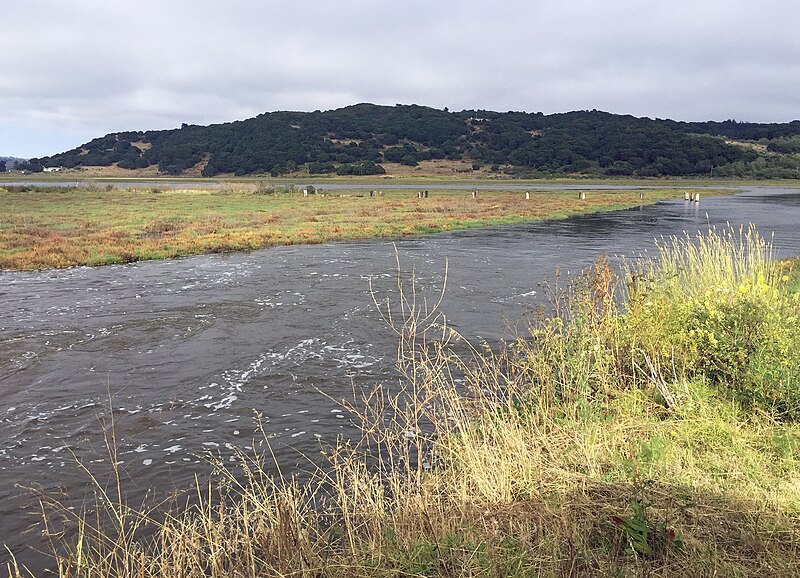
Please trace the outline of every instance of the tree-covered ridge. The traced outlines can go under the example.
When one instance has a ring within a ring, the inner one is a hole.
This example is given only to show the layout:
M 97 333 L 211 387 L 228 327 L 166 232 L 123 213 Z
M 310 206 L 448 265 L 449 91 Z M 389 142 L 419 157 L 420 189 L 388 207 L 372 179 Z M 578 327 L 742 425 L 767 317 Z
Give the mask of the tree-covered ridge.
M 330 111 L 265 113 L 249 120 L 208 126 L 186 125 L 174 130 L 112 133 L 64 153 L 31 161 L 30 167 L 118 166 L 129 170 L 157 166 L 160 173 L 177 175 L 193 167 L 202 167 L 203 176 L 262 174 L 282 175 L 302 170 L 312 174 L 384 174 L 382 163 L 400 163 L 413 166 L 429 159 L 448 159 L 489 166 L 507 173 L 533 176 L 571 174 L 643 176 L 725 176 L 800 177 L 800 121 L 780 124 L 741 123 L 736 121 L 689 123 L 588 111 L 553 114 L 467 110 L 455 113 L 416 105 L 383 106 L 360 104 Z

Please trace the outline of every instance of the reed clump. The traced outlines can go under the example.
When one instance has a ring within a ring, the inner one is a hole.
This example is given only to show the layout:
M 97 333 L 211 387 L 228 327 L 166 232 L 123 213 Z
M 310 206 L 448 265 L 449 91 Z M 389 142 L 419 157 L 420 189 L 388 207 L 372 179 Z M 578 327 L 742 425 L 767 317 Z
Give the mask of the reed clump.
M 751 230 L 665 241 L 654 256 L 614 271 L 603 258 L 576 281 L 552 288 L 552 311 L 538 315 L 527 333 L 499 350 L 472 344 L 450 328 L 438 302 L 431 305 L 399 276 L 391 304 L 375 294 L 375 303 L 398 338 L 399 383 L 380 386 L 345 403 L 362 427 L 363 439 L 342 442 L 328 452 L 328 463 L 304 483 L 272 474 L 273 464 L 263 456 L 240 454 L 236 470 L 219 462 L 209 484 L 199 484 L 190 503 L 157 516 L 121 507 L 122 500 L 102 491 L 97 509 L 109 516 L 76 516 L 79 532 L 56 549 L 56 563 L 61 577 L 344 576 L 797 576 L 800 570 L 800 426 L 796 409 L 800 304 L 795 281 L 770 258 L 770 246 Z

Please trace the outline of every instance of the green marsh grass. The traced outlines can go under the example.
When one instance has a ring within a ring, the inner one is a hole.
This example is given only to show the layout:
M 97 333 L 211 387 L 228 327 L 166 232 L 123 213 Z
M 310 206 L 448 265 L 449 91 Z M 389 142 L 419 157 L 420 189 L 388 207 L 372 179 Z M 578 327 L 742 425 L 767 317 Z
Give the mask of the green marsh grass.
M 655 256 L 629 264 L 617 274 L 602 257 L 581 277 L 552 287 L 552 309 L 535 317 L 527 333 L 498 349 L 471 343 L 452 329 L 442 311 L 443 295 L 418 295 L 413 281 L 398 276 L 392 302 L 373 292 L 376 306 L 397 338 L 398 384 L 383 384 L 341 402 L 361 426 L 363 437 L 327 449 L 328 462 L 305 483 L 275 474 L 270 454 L 239 454 L 236 470 L 216 460 L 210 482 L 198 482 L 193 501 L 157 517 L 125 507 L 120 485 L 112 479 L 113 492 L 99 492 L 98 511 L 111 512 L 106 518 L 71 515 L 79 537 L 60 542 L 55 559 L 60 577 L 197 577 L 580 576 L 695 576 L 788 577 L 800 574 L 800 424 L 795 409 L 795 389 L 782 381 L 798 368 L 800 304 L 782 264 L 770 260 L 771 248 L 754 230 L 711 232 L 700 237 L 665 240 Z M 750 314 L 754 303 L 769 309 L 754 320 Z M 55 501 L 45 504 L 45 512 L 64 512 Z M 738 360 L 735 370 L 726 371 L 718 362 Z M 738 347 L 748 347 L 748 358 L 739 361 Z M 147 540 L 136 537 L 143 527 L 150 529 Z
M 345 190 L 303 197 L 298 188 L 264 183 L 238 183 L 227 188 L 174 190 L 157 188 L 135 189 L 104 187 L 0 186 L 0 206 L 4 207 L 0 223 L 0 270 L 22 270 L 108 264 L 179 257 L 193 254 L 248 250 L 277 245 L 319 243 L 334 240 L 411 235 L 547 219 L 636 206 L 683 194 L 673 189 L 650 189 L 642 201 L 637 190 L 591 191 L 583 201 L 577 201 L 575 191 L 534 192 L 530 201 L 525 201 L 523 191 L 484 191 L 478 199 L 471 199 L 470 191 L 434 190 L 427 199 L 417 199 L 415 190 L 386 190 L 383 195 L 370 198 L 367 191 Z M 703 191 L 704 195 L 729 191 Z

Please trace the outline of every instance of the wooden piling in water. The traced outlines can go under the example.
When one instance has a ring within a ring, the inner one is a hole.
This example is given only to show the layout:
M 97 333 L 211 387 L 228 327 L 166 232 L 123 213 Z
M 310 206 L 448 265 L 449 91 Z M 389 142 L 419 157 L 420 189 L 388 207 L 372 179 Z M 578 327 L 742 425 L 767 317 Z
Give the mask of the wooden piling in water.
M 690 201 L 690 193 L 687 191 L 685 191 L 684 194 L 684 200 L 686 201 Z
M 696 193 L 695 194 L 695 199 L 694 199 L 696 203 L 699 203 L 700 201 L 700 193 L 698 192 Z
M 644 200 L 644 193 L 645 192 L 641 191 L 639 196 L 640 200 Z

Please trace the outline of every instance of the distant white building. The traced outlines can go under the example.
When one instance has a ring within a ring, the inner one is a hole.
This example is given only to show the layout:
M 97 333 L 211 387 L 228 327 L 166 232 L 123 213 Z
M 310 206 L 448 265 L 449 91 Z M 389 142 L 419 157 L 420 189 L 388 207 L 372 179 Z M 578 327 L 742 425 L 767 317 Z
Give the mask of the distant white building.
M 58 166 L 60 167 L 44 167 L 43 170 L 45 172 L 58 172 L 64 170 L 64 167 Z

